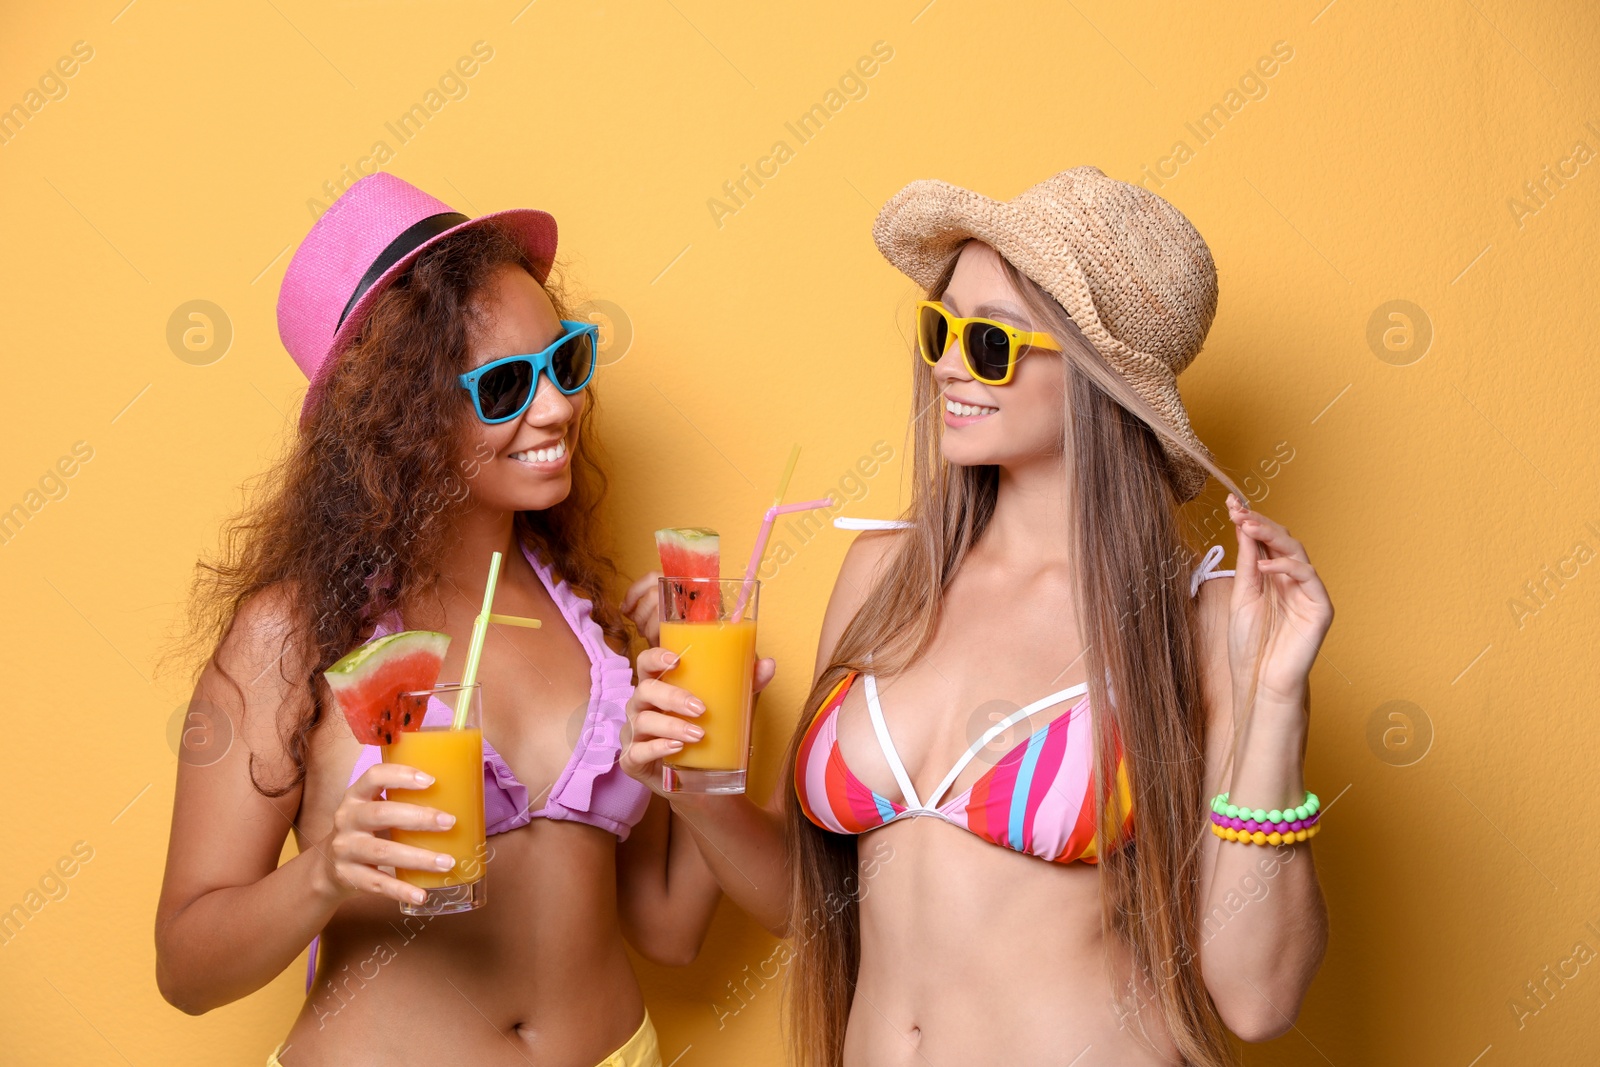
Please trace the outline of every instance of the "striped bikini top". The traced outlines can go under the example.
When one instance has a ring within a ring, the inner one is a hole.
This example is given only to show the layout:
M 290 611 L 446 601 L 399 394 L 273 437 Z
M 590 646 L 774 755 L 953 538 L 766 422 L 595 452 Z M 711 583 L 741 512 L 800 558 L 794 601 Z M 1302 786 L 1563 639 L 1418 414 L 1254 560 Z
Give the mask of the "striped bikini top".
M 1093 734 L 1087 682 L 1050 694 L 994 723 L 976 738 L 925 801 L 918 796 L 886 725 L 874 675 L 851 671 L 829 692 L 807 729 L 796 759 L 794 788 L 804 815 L 819 828 L 841 834 L 859 835 L 901 819 L 930 815 L 972 832 L 988 842 L 1054 862 L 1097 862 L 1100 849 L 1093 798 Z M 859 676 L 864 678 L 866 703 L 873 730 L 903 799 L 897 800 L 878 793 L 856 777 L 843 757 L 837 735 L 838 710 Z M 972 760 L 1004 733 L 1035 714 L 1076 698 L 1073 706 L 1009 750 L 967 789 L 946 800 L 944 796 Z M 1105 792 L 1114 792 L 1123 841 L 1132 836 L 1132 797 L 1121 746 L 1115 739 L 1116 771 Z M 1192 597 L 1204 580 L 1235 573 L 1215 568 L 1224 553 L 1221 545 L 1213 545 L 1191 578 Z

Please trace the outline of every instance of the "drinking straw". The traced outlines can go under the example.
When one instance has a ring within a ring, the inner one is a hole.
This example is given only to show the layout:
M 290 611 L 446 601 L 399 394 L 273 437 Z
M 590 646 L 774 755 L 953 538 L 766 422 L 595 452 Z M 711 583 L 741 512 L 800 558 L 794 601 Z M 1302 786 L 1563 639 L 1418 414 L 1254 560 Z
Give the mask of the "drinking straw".
M 800 454 L 800 445 L 797 443 L 792 446 L 792 450 L 781 479 L 773 501 L 773 506 L 778 506 L 782 501 L 787 489 Z
M 457 699 L 451 729 L 464 729 L 469 711 L 472 688 L 475 684 L 486 634 L 492 615 L 492 604 L 501 563 L 501 553 L 497 551 L 492 554 L 482 606 L 473 626 L 463 674 L 462 687 Z
M 754 578 L 763 556 L 773 520 L 776 513 L 769 508 L 757 537 L 745 575 L 738 603 L 731 621 L 736 622 L 740 620 L 747 600 L 749 584 Z M 800 454 L 800 446 L 797 442 L 793 446 L 773 500 L 772 509 L 779 506 L 787 489 Z
M 774 521 L 779 515 L 833 506 L 834 501 L 830 496 L 816 500 L 786 505 L 776 504 L 766 511 L 741 588 L 739 600 L 730 622 L 739 622 L 750 592 L 750 585 L 762 561 Z
M 797 442 L 793 447 L 788 461 L 779 483 L 772 505 L 765 513 L 744 577 L 737 605 L 730 621 L 736 623 L 740 621 L 748 599 L 751 585 L 763 559 L 774 521 L 778 515 L 832 505 L 832 497 L 800 504 L 783 505 L 782 501 L 799 458 L 800 446 Z
M 542 622 L 537 619 L 495 613 L 489 616 L 489 623 L 511 625 L 528 628 L 542 628 Z

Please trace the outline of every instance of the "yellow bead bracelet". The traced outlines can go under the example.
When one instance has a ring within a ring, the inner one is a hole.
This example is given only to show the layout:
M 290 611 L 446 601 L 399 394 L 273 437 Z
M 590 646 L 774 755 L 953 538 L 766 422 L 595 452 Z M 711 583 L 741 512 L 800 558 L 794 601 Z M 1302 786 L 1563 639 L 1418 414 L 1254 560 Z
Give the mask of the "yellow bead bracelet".
M 1319 822 L 1304 829 L 1281 833 L 1277 831 L 1270 832 L 1239 830 L 1210 823 L 1213 834 L 1225 840 L 1248 844 L 1277 846 L 1281 844 L 1302 842 L 1316 835 L 1322 826 Z

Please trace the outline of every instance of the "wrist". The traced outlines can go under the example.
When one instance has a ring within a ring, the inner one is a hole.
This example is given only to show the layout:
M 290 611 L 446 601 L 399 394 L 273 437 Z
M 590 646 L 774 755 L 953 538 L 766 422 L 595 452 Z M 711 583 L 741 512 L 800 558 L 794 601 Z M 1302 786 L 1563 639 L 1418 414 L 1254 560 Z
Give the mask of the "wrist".
M 1258 691 L 1255 702 L 1260 705 L 1275 707 L 1292 708 L 1304 712 L 1308 702 L 1308 687 L 1301 686 L 1287 691 L 1267 690 Z
M 339 877 L 332 858 L 331 849 L 332 833 L 307 853 L 302 853 L 302 857 L 310 861 L 309 881 L 313 896 L 319 906 L 330 913 L 355 894 L 356 890 Z
M 1235 693 L 1234 708 L 1250 711 L 1254 717 L 1278 720 L 1292 720 L 1307 717 L 1307 693 L 1304 688 L 1296 692 L 1281 693 L 1263 690 L 1258 688 L 1252 699 L 1248 699 L 1248 694 L 1242 691 Z
M 1237 766 L 1286 768 L 1291 765 L 1298 767 L 1302 764 L 1309 733 L 1309 717 L 1300 706 L 1279 704 L 1264 704 L 1258 700 L 1255 704 L 1235 717 L 1237 736 Z

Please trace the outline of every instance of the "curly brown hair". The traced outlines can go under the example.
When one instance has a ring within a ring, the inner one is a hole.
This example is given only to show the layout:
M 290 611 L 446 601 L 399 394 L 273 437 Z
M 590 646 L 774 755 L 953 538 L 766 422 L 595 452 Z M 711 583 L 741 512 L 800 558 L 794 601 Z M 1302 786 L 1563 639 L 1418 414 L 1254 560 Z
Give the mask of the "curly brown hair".
M 310 699 L 279 728 L 293 771 L 288 781 L 263 783 L 252 754 L 251 781 L 266 796 L 282 796 L 304 780 L 311 735 L 326 715 L 329 697 L 319 674 L 367 637 L 376 621 L 395 609 L 408 618 L 430 601 L 441 606 L 439 563 L 454 521 L 466 506 L 477 461 L 471 451 L 474 410 L 456 378 L 468 368 L 471 328 L 484 311 L 473 299 L 500 265 L 515 264 L 538 276 L 514 237 L 492 222 L 453 233 L 427 248 L 376 301 L 370 316 L 336 364 L 283 459 L 264 475 L 244 510 L 224 527 L 220 557 L 199 561 L 192 597 L 192 642 L 209 650 L 206 660 L 238 687 L 217 656 L 247 601 L 270 590 L 283 596 L 289 617 L 281 663 L 305 664 L 306 676 L 285 680 L 306 687 Z M 571 494 L 552 509 L 515 515 L 514 533 L 578 593 L 593 601 L 593 616 L 615 646 L 626 652 L 629 639 L 621 613 L 605 593 L 616 567 L 599 547 L 599 506 L 607 488 L 593 427 L 597 397 L 591 385 L 579 422 L 581 445 L 573 456 Z M 544 286 L 562 319 L 568 317 L 558 286 L 547 281 Z

